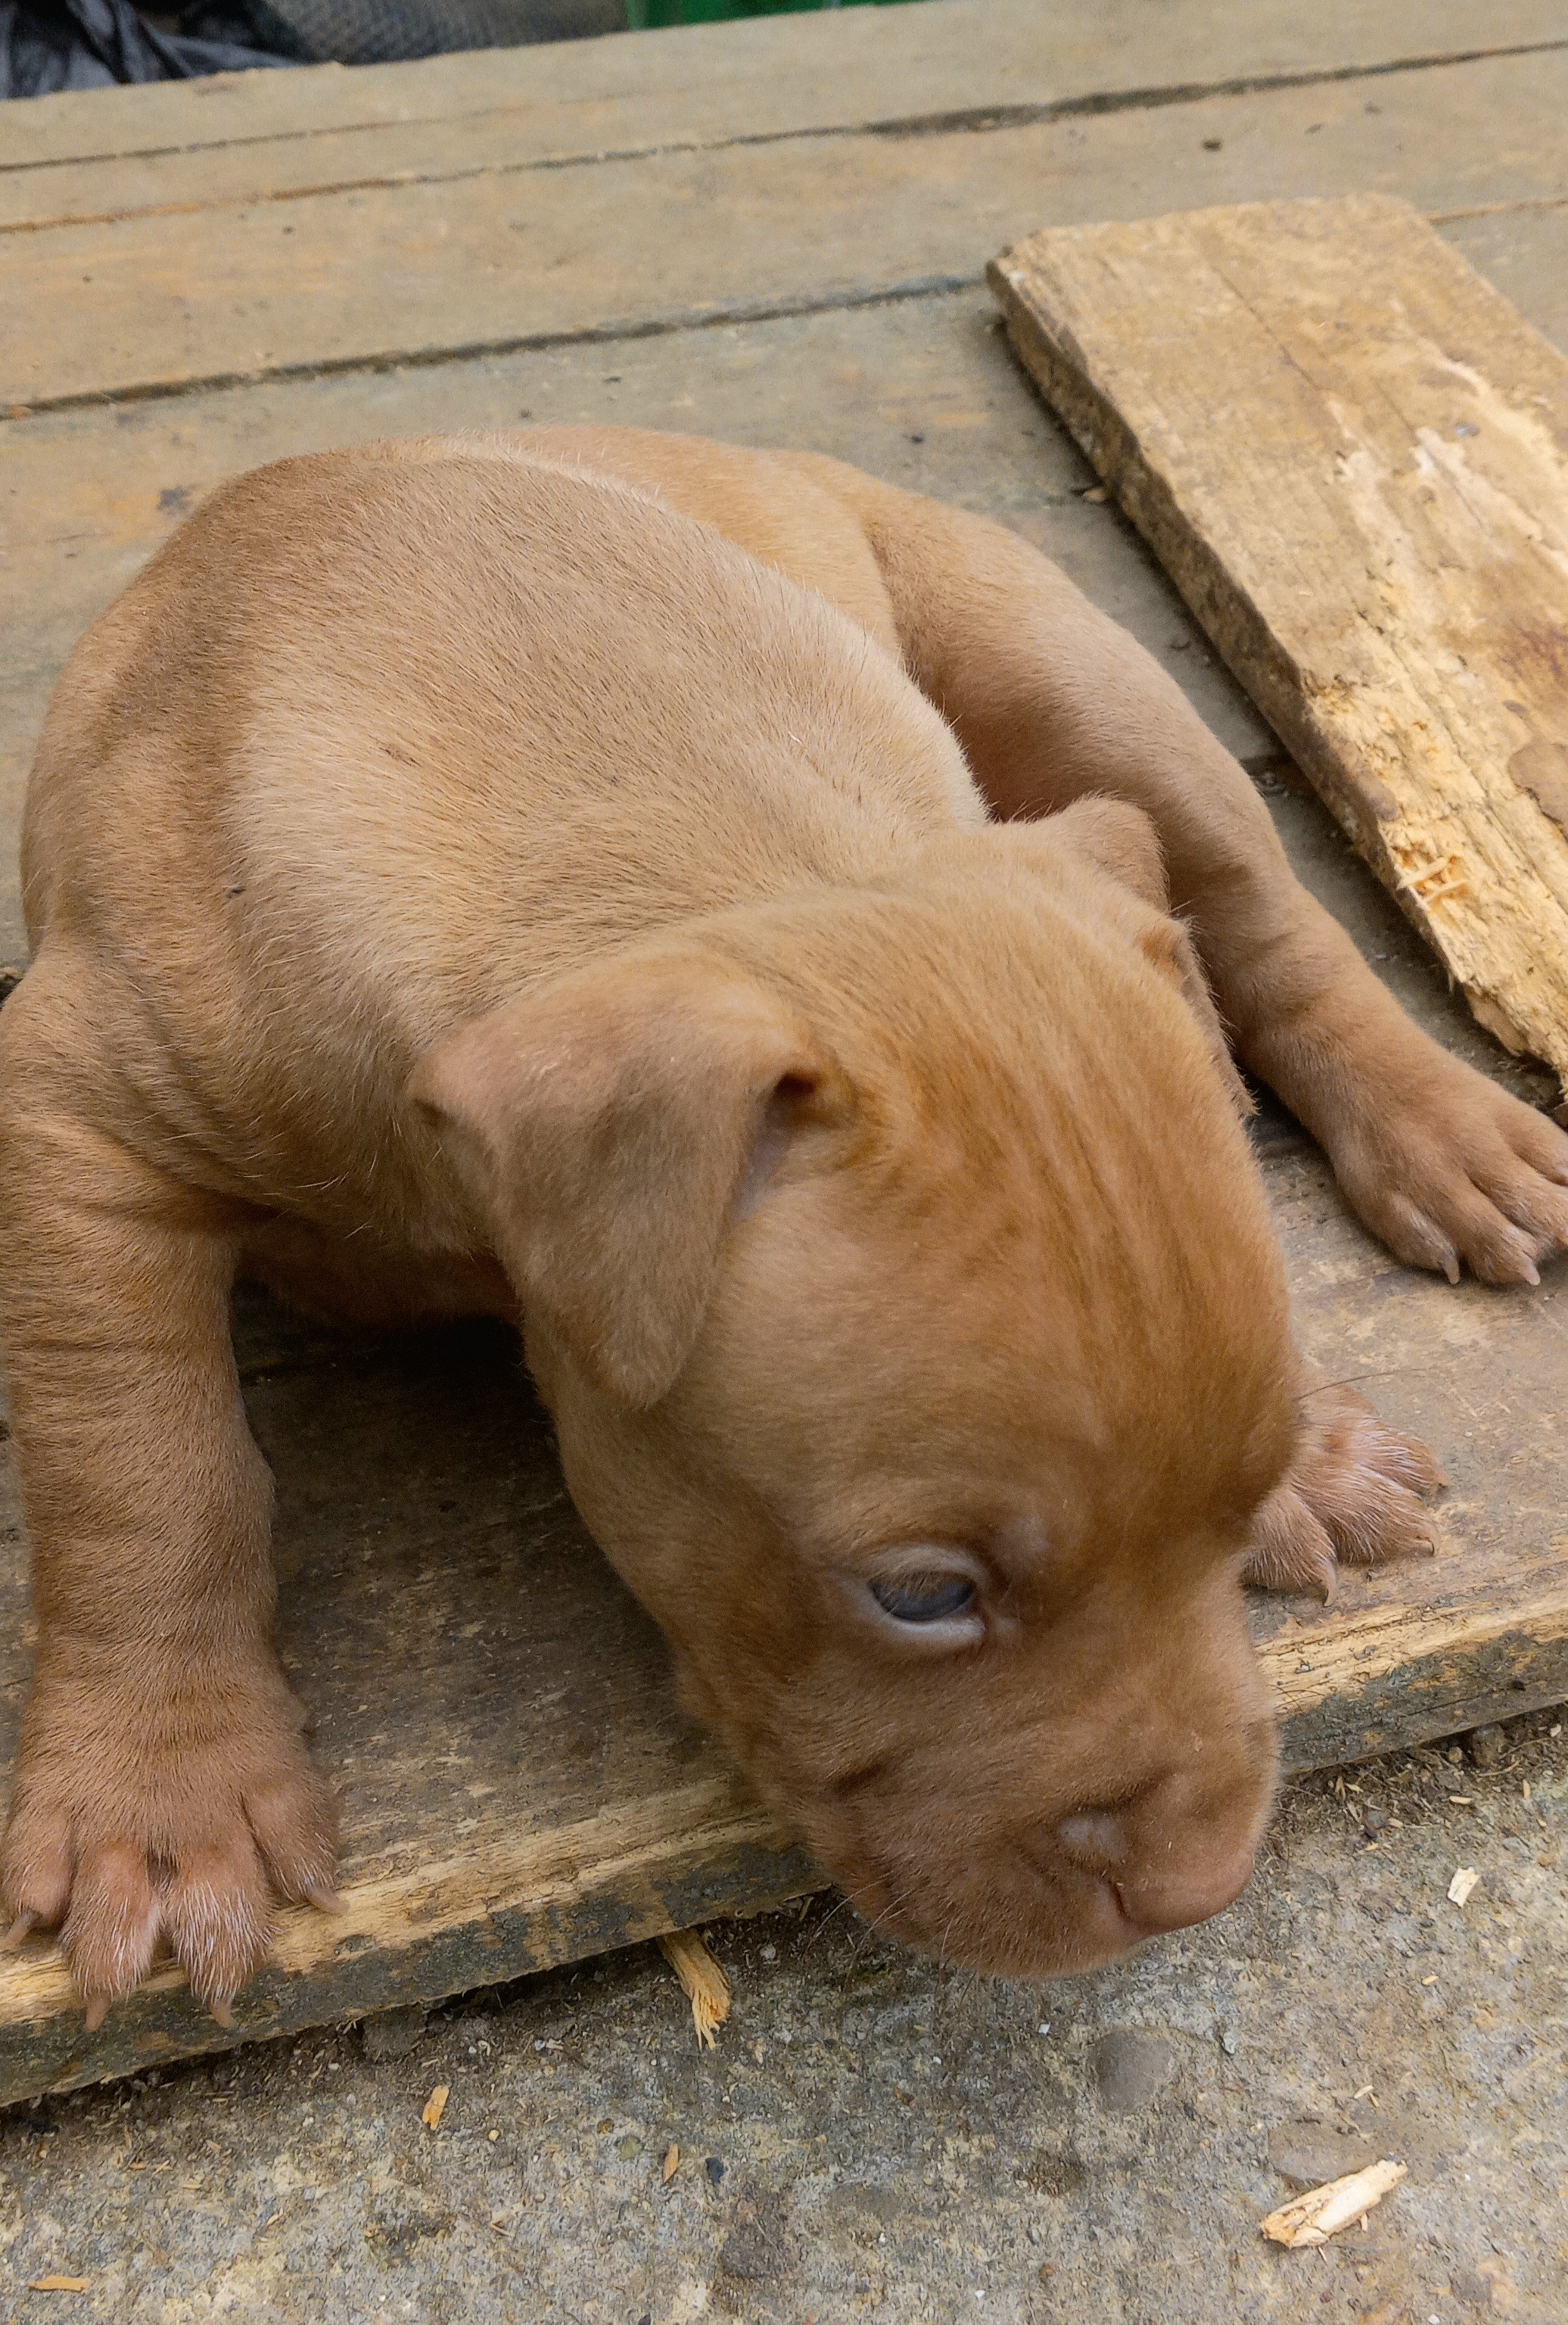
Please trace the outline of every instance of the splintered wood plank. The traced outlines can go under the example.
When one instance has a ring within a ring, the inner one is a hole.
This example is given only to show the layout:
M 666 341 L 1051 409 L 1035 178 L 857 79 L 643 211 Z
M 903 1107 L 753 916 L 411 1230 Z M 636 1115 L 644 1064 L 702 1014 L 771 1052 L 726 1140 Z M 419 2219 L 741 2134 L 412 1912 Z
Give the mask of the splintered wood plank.
M 317 1754 L 341 1789 L 346 1914 L 283 1913 L 274 1959 L 238 2001 L 235 2031 L 218 2029 L 171 1970 L 161 1971 L 90 2039 L 58 1957 L 40 1941 L 0 1960 L 0 2103 L 199 2052 L 481 1986 L 704 1921 L 761 1909 L 821 1885 L 821 1877 L 710 1742 L 677 1711 L 660 1636 L 605 1567 L 573 1512 L 509 1335 L 485 1326 L 383 1343 L 322 1340 L 255 1302 L 241 1321 L 242 1367 L 254 1428 L 276 1472 L 282 1648 L 293 1681 L 318 1715 Z M 1286 1764 L 1296 1769 L 1350 1760 L 1568 1697 L 1568 1348 L 1556 1283 L 1534 1294 L 1447 1285 L 1396 1269 L 1347 1216 L 1315 1151 L 1285 1140 L 1266 1162 L 1308 1354 L 1368 1384 L 1388 1417 L 1432 1440 L 1450 1476 L 1436 1559 L 1344 1578 L 1335 1603 L 1258 1597 L 1254 1628 L 1282 1709 Z M 30 1656 L 19 1517 L 0 1509 L 0 1761 L 10 1762 Z
M 1405 203 L 1374 193 L 1330 201 L 1269 203 L 1038 234 L 995 261 L 990 275 L 1022 359 L 1158 554 L 1239 679 L 1493 1033 L 1568 1075 L 1568 363 Z

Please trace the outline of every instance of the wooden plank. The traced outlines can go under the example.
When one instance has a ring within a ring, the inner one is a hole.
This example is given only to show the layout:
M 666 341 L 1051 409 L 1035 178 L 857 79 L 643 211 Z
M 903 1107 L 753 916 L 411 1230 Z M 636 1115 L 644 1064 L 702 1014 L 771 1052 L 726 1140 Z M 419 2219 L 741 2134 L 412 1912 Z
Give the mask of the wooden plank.
M 630 52 L 579 41 L 554 50 L 445 58 L 422 69 L 394 65 L 348 77 L 329 65 L 310 74 L 352 119 L 312 109 L 309 126 L 214 136 L 213 106 L 194 90 L 183 104 L 186 144 L 0 168 L 0 230 L 277 200 L 302 194 L 492 174 L 859 130 L 897 133 L 1139 108 L 1242 85 L 1253 90 L 1410 69 L 1455 52 L 1483 56 L 1568 47 L 1561 20 L 1531 0 L 1477 41 L 1474 26 L 1414 24 L 1406 12 L 1332 9 L 1324 16 L 1249 6 L 1205 40 L 1202 70 L 1194 75 L 1191 29 L 1178 11 L 1155 14 L 1153 51 L 1099 20 L 1093 27 L 1013 0 L 929 0 L 884 23 L 849 11 L 814 33 L 792 18 L 703 29 L 695 51 L 639 37 Z M 294 88 L 274 74 L 255 99 L 269 114 L 296 107 Z M 402 94 L 394 111 L 357 96 L 365 82 Z M 1145 29 L 1148 7 L 1124 0 L 1117 13 Z M 97 115 L 73 114 L 90 138 Z
M 979 132 L 811 138 L 550 171 L 401 185 L 0 236 L 0 407 L 21 408 L 170 391 L 192 384 L 670 329 L 723 318 L 840 304 L 979 275 L 984 254 L 1039 223 L 1136 215 L 1186 199 L 1341 192 L 1380 179 L 1427 208 L 1568 196 L 1568 49 L 1549 54 L 1381 79 L 1376 113 L 1357 80 Z
M 1234 672 L 1494 1033 L 1568 1071 L 1568 363 L 1401 201 L 1369 194 L 1333 203 L 1268 204 L 1036 236 L 996 262 L 993 278 L 1024 360 L 1155 547 Z
M 41 1943 L 0 1961 L 0 2102 L 507 1978 L 708 1918 L 760 1909 L 821 1880 L 711 1745 L 675 1710 L 659 1638 L 599 1559 L 572 1512 L 507 1335 L 487 1326 L 379 1344 L 327 1343 L 254 1301 L 242 1320 L 241 1350 L 254 1427 L 276 1471 L 284 1660 L 319 1718 L 317 1750 L 342 1788 L 346 1915 L 283 1914 L 274 1960 L 239 2000 L 234 2033 L 220 2031 L 164 1971 L 88 2040 L 59 1958 Z M 1568 1371 L 1556 1286 L 1534 1295 L 1449 1287 L 1395 1268 L 1347 1216 L 1315 1152 L 1285 1139 L 1266 1164 L 1306 1347 L 1319 1360 L 1371 1379 L 1388 1416 L 1432 1439 L 1452 1477 L 1438 1559 L 1346 1579 L 1335 1604 L 1259 1598 L 1254 1626 L 1284 1714 L 1286 1762 L 1298 1768 L 1356 1758 L 1568 1696 Z M 0 1758 L 9 1760 L 30 1647 L 14 1501 L 0 1512 Z
M 103 160 L 162 157 L 399 127 L 512 120 L 520 160 L 591 158 L 610 152 L 1026 110 L 1156 101 L 1176 92 L 1379 70 L 1390 65 L 1561 45 L 1566 36 L 1557 0 L 1498 0 L 1480 24 L 1471 0 L 1331 0 L 1305 12 L 1288 0 L 1209 0 L 1200 13 L 1160 0 L 1106 0 L 1091 13 L 1042 9 L 1036 0 L 922 0 L 920 6 L 780 17 L 345 70 L 336 66 L 43 97 L 0 116 L 0 175 Z M 273 191 L 293 165 L 276 150 L 257 156 L 256 192 Z M 236 183 L 221 162 L 218 188 Z
M 1039 418 L 1009 386 L 1009 366 L 970 363 L 979 325 L 924 322 L 943 301 L 895 329 L 888 306 L 779 322 L 467 358 L 439 366 L 270 382 L 250 390 L 0 424 L 0 965 L 23 955 L 14 840 L 24 776 L 48 691 L 74 639 L 199 491 L 239 466 L 335 442 L 456 425 L 507 425 L 520 417 L 617 419 L 807 444 L 862 460 L 901 480 L 1021 517 L 1039 497 Z M 1310 118 L 1282 126 L 1276 99 L 1243 98 L 1059 125 L 1058 167 L 1019 180 L 1013 222 L 1034 225 L 1044 208 L 1072 202 L 1093 210 L 1259 188 L 1305 160 L 1331 184 L 1439 153 L 1445 171 L 1415 190 L 1452 206 L 1459 190 L 1487 192 L 1497 86 L 1493 68 L 1379 82 L 1377 116 L 1359 83 L 1314 92 Z M 1538 318 L 1564 328 L 1560 214 L 1531 206 L 1488 215 L 1481 224 Z M 1137 627 L 1152 606 L 1146 569 L 1129 558 L 1118 570 L 1072 564 L 1096 539 L 1116 533 L 1109 519 L 1085 528 L 1057 521 L 1042 541 Z M 1139 630 L 1184 681 L 1232 748 L 1256 756 L 1263 739 L 1205 678 L 1183 621 Z M 1518 124 L 1510 181 L 1547 175 L 1563 141 L 1557 117 Z M 981 215 L 973 189 L 947 180 L 932 207 L 946 234 L 956 209 Z M 697 208 L 682 230 L 710 255 L 725 235 L 724 216 Z M 978 456 L 967 484 L 952 456 L 971 443 Z M 796 218 L 797 287 L 812 279 Z M 655 253 L 641 296 L 662 281 Z M 987 139 L 954 141 L 961 157 Z

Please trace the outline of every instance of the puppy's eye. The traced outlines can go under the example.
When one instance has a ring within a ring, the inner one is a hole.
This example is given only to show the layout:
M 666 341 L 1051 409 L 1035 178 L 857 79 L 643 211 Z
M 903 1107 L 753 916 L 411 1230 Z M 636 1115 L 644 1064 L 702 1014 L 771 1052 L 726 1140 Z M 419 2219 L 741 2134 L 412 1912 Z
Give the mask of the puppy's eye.
M 916 1577 L 897 1582 L 873 1581 L 870 1585 L 871 1594 L 886 1613 L 899 1622 L 914 1625 L 932 1624 L 951 1618 L 966 1611 L 975 1600 L 975 1584 L 963 1578 L 947 1577 L 928 1579 Z

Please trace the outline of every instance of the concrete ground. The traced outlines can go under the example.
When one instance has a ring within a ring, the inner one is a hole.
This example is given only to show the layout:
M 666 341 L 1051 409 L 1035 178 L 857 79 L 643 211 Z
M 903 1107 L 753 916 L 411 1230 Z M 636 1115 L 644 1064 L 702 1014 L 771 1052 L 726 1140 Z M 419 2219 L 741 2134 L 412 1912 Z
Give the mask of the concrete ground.
M 0 2316 L 169 2325 L 227 2316 L 331 2325 L 380 2319 L 555 2325 L 680 2325 L 704 2317 L 827 2325 L 862 2316 L 908 2325 L 975 2318 L 1008 2325 L 1217 2325 L 1221 2319 L 1441 2325 L 1494 2316 L 1547 2325 L 1568 2319 L 1568 2110 L 1564 2105 L 1568 1738 L 1556 1713 L 1290 1789 L 1250 1890 L 1220 1919 L 1088 1979 L 1031 1989 L 940 1968 L 878 1940 L 830 1898 L 708 1934 L 735 1983 L 734 2013 L 713 2052 L 698 2051 L 686 2003 L 656 1949 L 644 1948 L 454 2003 L 148 2076 L 0 2117 Z M 1296 2190 L 1384 2155 L 1408 2164 L 1408 2178 L 1366 2223 L 1315 2252 L 1266 2244 L 1257 2224 Z M 1446 1894 L 1460 1866 L 1480 1876 L 1462 1908 Z M 421 2118 L 437 2084 L 451 2094 L 436 2130 Z M 80 2292 L 27 2290 L 49 2274 L 87 2280 Z

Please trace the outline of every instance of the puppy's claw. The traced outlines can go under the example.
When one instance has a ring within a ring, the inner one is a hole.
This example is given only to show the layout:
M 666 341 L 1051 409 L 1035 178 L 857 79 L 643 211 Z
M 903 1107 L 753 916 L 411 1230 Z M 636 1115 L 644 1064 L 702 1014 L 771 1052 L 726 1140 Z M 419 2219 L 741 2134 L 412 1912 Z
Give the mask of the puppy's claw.
M 108 2014 L 112 1997 L 104 1994 L 92 1994 L 86 1998 L 84 2015 L 85 2031 L 89 2034 L 96 2033 L 102 2026 Z
M 1568 1247 L 1568 1140 L 1548 1118 L 1424 1040 L 1378 1078 L 1369 1069 L 1343 1120 L 1328 1130 L 1327 1139 L 1341 1184 L 1367 1225 L 1407 1264 L 1433 1268 L 1454 1283 L 1466 1264 L 1480 1281 L 1498 1284 L 1538 1282 L 1538 1263 Z
M 1302 1385 L 1300 1437 L 1294 1467 L 1257 1514 L 1243 1579 L 1269 1589 L 1318 1592 L 1326 1603 L 1332 1598 L 1339 1568 L 1346 1563 L 1371 1566 L 1407 1553 L 1436 1554 L 1436 1539 L 1416 1496 L 1443 1483 L 1437 1464 L 1425 1447 L 1385 1427 L 1370 1406 L 1347 1385 L 1308 1376 Z
M 319 1885 L 311 1885 L 302 1891 L 303 1900 L 320 1912 L 331 1915 L 339 1915 L 347 1912 L 347 1904 L 340 1893 L 334 1888 Z
M 1255 1523 L 1252 1548 L 1243 1569 L 1243 1580 L 1259 1587 L 1279 1590 L 1313 1592 L 1329 1604 L 1337 1589 L 1338 1568 L 1329 1534 L 1289 1477 L 1265 1504 Z
M 235 2019 L 232 1998 L 213 1998 L 209 2004 L 209 2014 L 214 2022 L 221 2028 L 227 2030 L 234 2028 Z
M 24 1908 L 18 1914 L 0 1943 L 0 1950 L 19 1950 L 38 1923 L 39 1918 L 35 1912 Z

